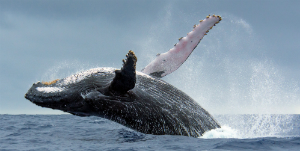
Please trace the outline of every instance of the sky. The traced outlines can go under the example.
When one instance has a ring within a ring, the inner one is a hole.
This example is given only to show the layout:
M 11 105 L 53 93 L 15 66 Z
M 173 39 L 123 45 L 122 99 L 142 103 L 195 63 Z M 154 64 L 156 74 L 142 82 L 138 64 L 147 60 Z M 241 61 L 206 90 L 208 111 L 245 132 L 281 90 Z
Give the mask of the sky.
M 299 31 L 300 0 L 249 0 L 245 1 L 235 0 L 187 0 L 183 1 L 175 0 L 66 0 L 25 0 L 0 0 L 0 114 L 61 114 L 62 112 L 37 106 L 24 98 L 25 94 L 34 82 L 41 81 L 49 81 L 59 78 L 63 78 L 75 73 L 95 67 L 111 67 L 120 68 L 127 52 L 132 49 L 138 57 L 137 70 L 140 70 L 153 60 L 156 54 L 165 52 L 172 48 L 179 38 L 184 36 L 191 31 L 194 24 L 203 19 L 209 14 L 214 14 L 222 16 L 222 21 L 208 33 L 184 64 L 176 71 L 163 79 L 186 93 L 212 114 L 300 114 L 300 54 Z

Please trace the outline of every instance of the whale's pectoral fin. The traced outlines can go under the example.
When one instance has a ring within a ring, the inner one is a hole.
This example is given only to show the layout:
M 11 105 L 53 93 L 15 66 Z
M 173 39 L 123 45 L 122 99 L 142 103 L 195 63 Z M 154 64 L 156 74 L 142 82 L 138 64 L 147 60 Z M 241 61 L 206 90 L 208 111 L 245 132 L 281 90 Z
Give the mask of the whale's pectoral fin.
M 134 52 L 130 50 L 126 56 L 127 57 L 126 60 L 123 60 L 123 68 L 122 66 L 121 70 L 115 70 L 115 76 L 113 80 L 108 88 L 108 91 L 105 93 L 108 93 L 108 95 L 118 96 L 125 95 L 127 92 L 135 87 L 136 79 L 136 66 L 137 58 L 134 53 Z
M 174 45 L 174 47 L 167 52 L 160 54 L 156 55 L 158 56 L 142 70 L 143 73 L 159 78 L 163 77 L 173 72 L 179 68 L 187 59 L 203 38 L 209 31 L 211 29 L 218 23 L 223 19 L 219 16 L 214 15 L 210 16 L 209 14 L 205 19 L 200 21 L 199 25 L 194 25 L 194 27 L 193 31 L 189 32 L 186 37 L 183 37 L 179 38 L 179 42 L 178 43 Z

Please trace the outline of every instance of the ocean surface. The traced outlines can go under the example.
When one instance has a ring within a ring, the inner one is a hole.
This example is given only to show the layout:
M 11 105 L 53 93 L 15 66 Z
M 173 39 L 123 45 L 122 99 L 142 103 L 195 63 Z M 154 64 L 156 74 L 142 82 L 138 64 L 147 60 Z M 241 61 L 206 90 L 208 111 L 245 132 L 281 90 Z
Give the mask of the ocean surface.
M 0 151 L 25 151 L 30 150 L 34 151 L 61 150 L 108 150 L 113 151 L 124 150 L 186 150 L 190 151 L 197 150 L 290 150 L 300 151 L 300 115 L 260 115 L 256 114 L 252 115 L 214 115 L 215 119 L 222 125 L 222 128 L 210 131 L 206 133 L 200 138 L 195 138 L 183 136 L 155 135 L 143 134 L 130 129 L 109 120 L 98 117 L 79 117 L 67 114 L 65 115 L 0 115 Z

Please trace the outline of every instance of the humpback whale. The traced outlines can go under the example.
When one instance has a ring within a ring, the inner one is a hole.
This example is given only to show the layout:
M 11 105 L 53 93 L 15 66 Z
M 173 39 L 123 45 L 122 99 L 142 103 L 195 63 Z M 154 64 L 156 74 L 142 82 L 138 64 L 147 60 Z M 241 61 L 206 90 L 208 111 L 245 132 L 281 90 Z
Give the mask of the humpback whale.
M 189 56 L 196 47 L 206 33 L 221 20 L 220 16 L 213 15 L 208 16 L 197 25 L 195 25 L 193 30 L 186 37 L 180 38 L 178 43 L 171 49 L 167 52 L 159 55 L 140 72 L 136 70 L 137 57 L 134 52 L 130 50 L 127 54 L 121 69 L 109 68 L 111 67 L 95 68 L 81 72 L 62 79 L 58 79 L 51 82 L 35 82 L 25 95 L 26 99 L 39 106 L 48 108 L 57 109 L 78 116 L 97 116 L 111 120 L 140 132 L 148 134 L 161 135 L 181 135 L 195 137 L 202 136 L 204 132 L 220 127 L 216 120 L 204 109 L 188 95 L 160 78 L 165 76 L 176 70 Z

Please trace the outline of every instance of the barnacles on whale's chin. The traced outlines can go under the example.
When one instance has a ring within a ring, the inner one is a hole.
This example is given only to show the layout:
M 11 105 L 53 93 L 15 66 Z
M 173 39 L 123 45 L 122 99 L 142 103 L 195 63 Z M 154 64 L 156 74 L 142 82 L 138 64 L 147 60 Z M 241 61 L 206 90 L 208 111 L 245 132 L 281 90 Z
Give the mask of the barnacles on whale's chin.
M 54 84 L 60 79 L 58 79 L 48 82 L 46 82 L 42 81 L 41 83 L 45 85 L 49 85 Z

